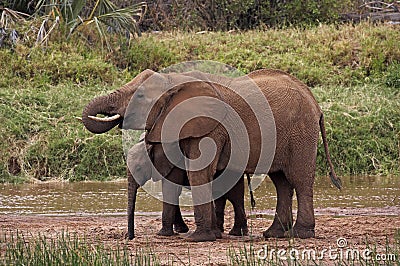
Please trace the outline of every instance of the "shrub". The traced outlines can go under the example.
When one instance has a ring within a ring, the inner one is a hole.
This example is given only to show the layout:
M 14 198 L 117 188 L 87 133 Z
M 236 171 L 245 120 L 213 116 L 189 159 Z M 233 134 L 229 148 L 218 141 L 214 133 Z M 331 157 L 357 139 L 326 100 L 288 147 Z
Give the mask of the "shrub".
M 340 13 L 353 7 L 354 1 L 347 0 L 343 1 L 326 0 L 314 1 L 289 0 L 285 1 L 271 0 L 272 1 L 249 0 L 240 1 L 234 0 L 210 1 L 196 1 L 192 0 L 186 1 L 181 0 L 173 1 L 164 1 L 154 0 L 149 2 L 149 7 L 141 26 L 145 30 L 169 30 L 173 29 L 186 30 L 190 29 L 213 30 L 250 29 L 263 25 L 271 27 L 279 27 L 291 25 L 315 25 L 326 22 L 333 22 L 337 20 Z

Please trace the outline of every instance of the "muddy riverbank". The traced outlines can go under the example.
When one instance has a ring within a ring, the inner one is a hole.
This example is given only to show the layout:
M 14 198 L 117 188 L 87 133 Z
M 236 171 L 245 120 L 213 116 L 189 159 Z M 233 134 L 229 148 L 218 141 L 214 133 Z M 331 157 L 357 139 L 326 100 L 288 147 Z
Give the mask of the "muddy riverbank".
M 298 239 L 293 240 L 281 239 L 264 240 L 260 237 L 263 232 L 273 221 L 265 217 L 248 219 L 254 237 L 252 241 L 247 237 L 231 237 L 224 234 L 223 238 L 215 242 L 191 243 L 184 240 L 183 235 L 178 235 L 171 237 L 165 237 L 155 236 L 161 225 L 161 220 L 159 216 L 138 216 L 136 226 L 136 238 L 131 241 L 125 241 L 126 225 L 126 218 L 121 216 L 117 217 L 107 216 L 44 216 L 30 215 L 26 216 L 0 215 L 0 232 L 9 234 L 18 232 L 24 234 L 28 238 L 40 234 L 51 238 L 55 238 L 65 231 L 75 234 L 90 241 L 96 242 L 100 241 L 107 246 L 113 247 L 127 245 L 132 255 L 142 248 L 149 249 L 159 258 L 163 265 L 188 265 L 189 261 L 191 265 L 226 265 L 232 262 L 232 252 L 238 255 L 245 249 L 253 248 L 256 255 L 264 256 L 265 248 L 286 249 L 295 248 L 299 251 L 313 249 L 319 254 L 325 249 L 338 249 L 338 238 L 345 238 L 346 245 L 343 249 L 350 248 L 362 251 L 367 247 L 366 242 L 370 243 L 379 252 L 384 252 L 388 245 L 394 245 L 395 237 L 400 235 L 400 221 L 399 216 L 357 216 L 337 217 L 324 215 L 316 217 L 316 238 L 304 240 Z M 226 228 L 231 228 L 233 219 L 233 210 L 229 210 L 226 219 Z M 192 217 L 184 217 L 191 229 L 194 230 L 194 222 Z M 324 259 L 329 260 L 328 254 Z

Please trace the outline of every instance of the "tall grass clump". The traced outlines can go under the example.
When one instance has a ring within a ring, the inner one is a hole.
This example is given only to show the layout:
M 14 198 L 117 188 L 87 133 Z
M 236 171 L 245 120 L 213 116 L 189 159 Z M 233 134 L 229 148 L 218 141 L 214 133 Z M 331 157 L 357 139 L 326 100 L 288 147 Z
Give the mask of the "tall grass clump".
M 100 265 L 160 265 L 159 260 L 150 248 L 139 248 L 133 253 L 129 250 L 127 246 L 118 244 L 113 247 L 108 247 L 98 241 L 91 241 L 85 238 L 81 239 L 75 234 L 63 232 L 54 237 L 47 237 L 43 235 L 32 236 L 34 235 L 26 236 L 20 232 L 12 233 L 7 233 L 3 232 L 0 239 L 0 247 L 2 251 L 0 255 L 0 265 Z
M 385 84 L 387 86 L 399 89 L 400 87 L 400 62 L 396 61 L 398 62 L 395 62 L 389 66 L 384 78 Z
M 335 244 L 329 247 L 325 246 L 319 247 L 316 245 L 311 245 L 311 247 L 304 246 L 300 246 L 295 243 L 295 239 L 289 239 L 288 245 L 284 247 L 267 243 L 263 245 L 256 245 L 252 242 L 236 248 L 229 247 L 227 253 L 228 265 L 243 266 L 255 266 L 263 265 L 267 266 L 290 265 L 294 266 L 307 265 L 363 265 L 367 266 L 378 265 L 384 265 L 393 266 L 398 265 L 400 258 L 400 236 L 398 231 L 393 237 L 387 237 L 384 243 L 375 242 L 371 241 L 367 238 L 360 244 L 354 246 L 350 245 L 338 248 Z

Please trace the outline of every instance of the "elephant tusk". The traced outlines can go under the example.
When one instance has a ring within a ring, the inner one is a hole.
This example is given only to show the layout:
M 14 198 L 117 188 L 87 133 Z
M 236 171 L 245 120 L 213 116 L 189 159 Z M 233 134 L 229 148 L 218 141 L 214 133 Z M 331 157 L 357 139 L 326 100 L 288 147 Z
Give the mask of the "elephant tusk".
M 102 122 L 109 122 L 117 120 L 122 116 L 118 114 L 117 114 L 109 117 L 102 117 L 92 116 L 90 115 L 87 117 L 95 121 Z

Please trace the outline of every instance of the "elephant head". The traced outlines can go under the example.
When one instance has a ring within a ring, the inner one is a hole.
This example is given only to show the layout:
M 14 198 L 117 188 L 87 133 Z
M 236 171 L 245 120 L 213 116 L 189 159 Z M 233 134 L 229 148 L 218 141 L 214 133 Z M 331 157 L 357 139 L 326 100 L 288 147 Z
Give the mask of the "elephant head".
M 145 129 L 147 132 L 146 141 L 154 143 L 171 143 L 183 139 L 193 137 L 201 137 L 206 135 L 218 126 L 219 121 L 223 120 L 226 114 L 225 106 L 221 104 L 222 100 L 220 94 L 213 84 L 207 81 L 207 77 L 199 77 L 198 72 L 189 72 L 181 74 L 157 74 L 153 75 L 142 84 L 136 91 L 126 109 L 126 114 L 123 127 L 126 129 Z M 163 142 L 161 140 L 163 134 Z
M 82 115 L 82 121 L 86 128 L 93 133 L 97 133 L 98 134 L 106 132 L 118 125 L 122 125 L 126 109 L 131 98 L 139 86 L 154 73 L 152 70 L 145 70 L 138 75 L 131 81 L 113 93 L 93 99 L 84 109 Z M 103 115 L 106 117 L 99 117 L 96 115 Z

